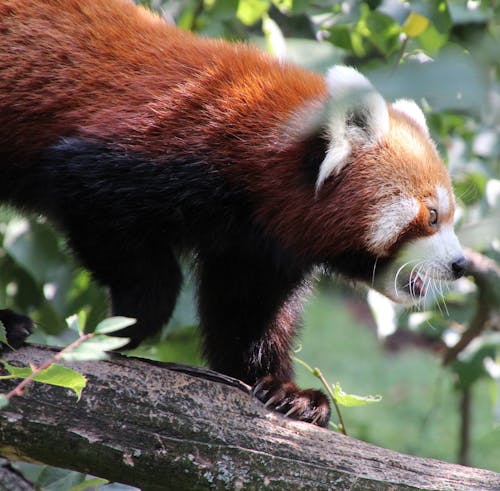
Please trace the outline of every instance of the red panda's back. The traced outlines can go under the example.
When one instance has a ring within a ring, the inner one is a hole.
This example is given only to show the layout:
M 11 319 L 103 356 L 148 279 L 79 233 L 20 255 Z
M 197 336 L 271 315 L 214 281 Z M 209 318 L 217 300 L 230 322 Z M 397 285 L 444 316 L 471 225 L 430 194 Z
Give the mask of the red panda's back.
M 168 28 L 160 19 L 121 0 L 104 1 L 50 0 L 24 2 L 15 0 L 0 2 L 0 68 L 2 75 L 0 79 L 0 140 L 2 148 L 34 149 L 46 146 L 59 136 L 72 133 L 91 115 L 109 108 L 117 108 L 126 103 L 130 107 L 144 103 L 147 91 L 143 76 L 149 71 L 149 80 L 155 85 L 168 86 L 169 71 L 164 70 L 161 78 L 151 69 L 165 62 L 159 58 L 163 55 L 168 59 L 170 54 L 158 49 L 156 39 L 161 31 L 167 32 Z M 180 35 L 172 30 L 172 37 Z
M 169 25 L 156 15 L 137 7 L 127 0 L 0 0 L 0 144 L 1 152 L 20 162 L 64 136 L 80 135 L 132 144 L 139 148 L 172 151 L 175 142 L 186 146 L 182 139 L 213 142 L 215 133 L 224 141 L 221 130 L 227 128 L 240 139 L 260 129 L 266 137 L 265 125 L 275 127 L 277 118 L 285 119 L 301 104 L 325 91 L 321 78 L 291 66 L 283 65 L 252 48 L 217 41 L 203 40 Z

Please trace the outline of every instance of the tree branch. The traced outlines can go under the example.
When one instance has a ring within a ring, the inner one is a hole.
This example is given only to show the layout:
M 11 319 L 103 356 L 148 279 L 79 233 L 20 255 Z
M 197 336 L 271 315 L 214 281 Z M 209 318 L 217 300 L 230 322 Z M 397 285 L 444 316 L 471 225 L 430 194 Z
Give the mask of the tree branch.
M 480 335 L 490 322 L 498 321 L 500 301 L 500 268 L 495 261 L 480 253 L 467 248 L 466 252 L 467 262 L 467 269 L 466 274 L 473 277 L 475 283 L 478 289 L 478 295 L 477 308 L 468 328 L 467 328 L 458 342 L 447 350 L 443 358 L 443 365 L 448 365 L 456 359 L 459 353 L 467 347 L 473 339 Z
M 8 406 L 0 412 L 0 455 L 10 459 L 43 463 L 88 473 L 148 490 L 235 489 L 269 489 L 406 490 L 414 489 L 495 490 L 500 489 L 500 474 L 396 453 L 309 424 L 292 421 L 269 411 L 249 397 L 245 386 L 209 371 L 187 368 L 188 374 L 169 369 L 168 365 L 115 356 L 109 361 L 64 363 L 78 370 L 89 379 L 80 402 L 67 389 L 35 383 L 22 396 L 13 398 Z M 5 357 L 10 364 L 40 364 L 54 353 L 51 348 L 30 346 L 15 353 L 8 353 Z M 16 381 L 0 381 L 0 393 L 11 390 Z

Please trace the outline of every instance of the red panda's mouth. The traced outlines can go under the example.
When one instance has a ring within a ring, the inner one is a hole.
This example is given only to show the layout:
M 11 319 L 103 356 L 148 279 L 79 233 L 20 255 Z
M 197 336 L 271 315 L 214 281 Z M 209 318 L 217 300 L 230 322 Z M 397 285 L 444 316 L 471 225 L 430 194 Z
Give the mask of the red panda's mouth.
M 425 288 L 424 281 L 421 276 L 416 273 L 412 273 L 409 279 L 408 286 L 408 290 L 411 296 L 415 298 L 415 297 L 420 298 L 425 295 Z

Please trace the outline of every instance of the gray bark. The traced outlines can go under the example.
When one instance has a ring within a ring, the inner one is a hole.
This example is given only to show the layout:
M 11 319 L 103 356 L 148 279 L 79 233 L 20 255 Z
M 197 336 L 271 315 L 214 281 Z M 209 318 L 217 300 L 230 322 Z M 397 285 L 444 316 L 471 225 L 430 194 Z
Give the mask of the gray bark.
M 296 422 L 269 411 L 249 396 L 243 384 L 207 371 L 193 369 L 184 374 L 168 365 L 152 363 L 142 360 L 117 357 L 106 361 L 65 363 L 84 374 L 89 381 L 79 402 L 68 390 L 37 383 L 32 384 L 22 396 L 14 397 L 6 408 L 0 412 L 0 455 L 9 459 L 41 463 L 81 471 L 148 490 L 255 489 L 292 490 L 300 489 L 365 490 L 500 490 L 500 474 L 402 454 L 387 450 L 304 423 Z M 54 354 L 48 347 L 30 346 L 4 356 L 9 362 L 25 366 L 30 363 L 41 364 Z M 4 393 L 16 386 L 14 381 L 0 381 L 0 393 Z

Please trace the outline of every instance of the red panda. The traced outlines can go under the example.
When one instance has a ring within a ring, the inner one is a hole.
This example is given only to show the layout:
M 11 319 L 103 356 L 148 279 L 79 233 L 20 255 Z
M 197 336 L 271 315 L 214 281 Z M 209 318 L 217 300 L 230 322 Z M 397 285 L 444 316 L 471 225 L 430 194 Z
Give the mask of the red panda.
M 109 287 L 113 314 L 137 318 L 136 324 L 123 332 L 133 347 L 169 321 L 182 280 L 177 257 L 190 251 L 197 271 L 199 312 L 205 355 L 212 368 L 254 385 L 254 395 L 266 405 L 293 418 L 325 426 L 329 420 L 329 404 L 320 391 L 299 389 L 293 382 L 291 351 L 302 301 L 317 267 L 366 282 L 400 303 L 418 303 L 436 281 L 458 279 L 465 271 L 465 258 L 453 230 L 454 200 L 449 176 L 432 142 L 422 112 L 413 101 L 403 100 L 388 104 L 364 76 L 348 66 L 334 66 L 325 77 L 277 60 L 249 46 L 199 38 L 164 22 L 156 15 L 125 0 L 0 0 L 0 200 L 24 210 L 44 214 L 65 233 L 71 248 L 97 281 Z M 31 324 L 25 317 L 4 309 L 0 314 L 11 338 L 19 340 Z

